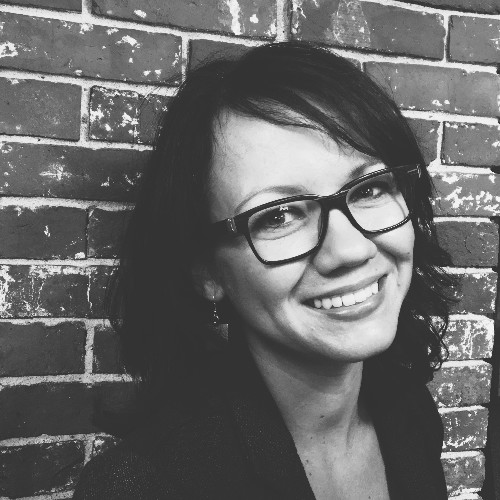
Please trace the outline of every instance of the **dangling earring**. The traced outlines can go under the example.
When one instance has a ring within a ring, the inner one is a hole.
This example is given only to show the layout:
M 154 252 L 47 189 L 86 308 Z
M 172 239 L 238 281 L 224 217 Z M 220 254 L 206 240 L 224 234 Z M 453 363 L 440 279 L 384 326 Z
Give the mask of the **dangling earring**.
M 214 330 L 218 328 L 220 324 L 220 319 L 218 315 L 216 302 L 215 299 L 215 294 L 213 294 L 213 298 L 212 301 L 213 307 L 212 322 L 211 326 Z
M 228 337 L 228 325 L 222 323 L 218 314 L 217 308 L 217 304 L 215 300 L 215 294 L 213 294 L 212 305 L 213 303 L 213 309 L 212 318 L 210 326 L 210 329 L 220 337 L 226 341 Z

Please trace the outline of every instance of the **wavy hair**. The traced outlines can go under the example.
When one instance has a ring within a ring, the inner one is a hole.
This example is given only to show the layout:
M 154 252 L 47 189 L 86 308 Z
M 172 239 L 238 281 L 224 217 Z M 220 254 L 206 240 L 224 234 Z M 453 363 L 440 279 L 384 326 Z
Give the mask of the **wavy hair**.
M 364 73 L 349 61 L 315 45 L 301 42 L 283 42 L 253 48 L 236 60 L 223 59 L 213 60 L 190 71 L 161 120 L 153 152 L 142 179 L 136 206 L 127 231 L 120 259 L 120 266 L 110 288 L 110 314 L 112 322 L 120 336 L 126 369 L 154 394 L 166 387 L 182 389 L 196 385 L 206 366 L 210 304 L 196 293 L 191 274 L 193 262 L 202 254 L 209 255 L 212 247 L 207 235 L 208 219 L 207 188 L 214 142 L 214 127 L 223 111 L 231 111 L 283 126 L 298 126 L 320 129 L 338 143 L 379 159 L 389 166 L 414 163 L 424 165 L 424 159 L 412 131 L 393 100 Z M 445 351 L 443 337 L 447 324 L 453 280 L 441 267 L 448 264 L 447 256 L 437 243 L 431 206 L 432 186 L 429 175 L 424 167 L 416 191 L 416 203 L 412 221 L 415 231 L 414 268 L 411 286 L 402 306 L 396 338 L 392 346 L 381 357 L 386 362 L 406 365 L 423 381 L 431 380 L 434 369 L 440 368 Z

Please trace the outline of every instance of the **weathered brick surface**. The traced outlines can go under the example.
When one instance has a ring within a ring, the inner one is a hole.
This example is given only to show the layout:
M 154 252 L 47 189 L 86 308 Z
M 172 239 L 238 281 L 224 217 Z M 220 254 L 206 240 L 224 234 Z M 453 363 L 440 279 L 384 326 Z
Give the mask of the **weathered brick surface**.
M 93 361 L 93 372 L 98 373 L 124 373 L 124 367 L 121 361 L 119 351 L 119 340 L 117 335 L 110 326 L 99 325 L 95 327 L 94 342 L 94 347 L 93 352 L 94 356 Z
M 74 485 L 83 466 L 84 454 L 84 447 L 82 442 L 76 441 L 65 441 L 53 443 L 45 443 L 20 447 L 6 447 L 0 448 L 0 469 L 2 473 L 2 478 L 0 486 L 0 493 L 2 497 L 15 498 L 54 493 L 71 489 Z
M 68 317 L 83 317 L 89 314 L 89 307 L 87 296 L 89 280 L 86 269 L 69 266 L 12 266 L 2 265 L 0 269 L 0 288 L 2 292 L 2 302 L 0 306 L 0 317 L 40 317 L 45 316 Z
M 87 215 L 85 210 L 76 208 L 60 207 L 47 207 L 31 208 L 11 206 L 0 207 L 0 231 L 2 235 L 0 239 L 0 258 L 33 258 L 38 259 L 61 258 L 85 258 L 85 228 Z
M 429 388 L 435 400 L 440 407 L 469 406 L 483 404 L 489 402 L 492 367 L 489 363 L 482 361 L 468 361 L 459 363 L 444 363 L 441 369 L 436 373 L 433 381 L 429 384 Z
M 107 266 L 81 267 L 53 265 L 19 266 L 2 265 L 0 269 L 0 289 L 2 293 L 2 303 L 0 307 L 0 317 L 44 317 L 48 316 L 61 317 L 105 317 L 104 302 L 105 291 L 112 268 Z
M 120 246 L 130 215 L 130 211 L 112 211 L 99 209 L 95 209 L 90 212 L 87 231 L 88 237 L 88 256 L 99 258 L 113 258 L 118 255 Z
M 442 16 L 435 14 L 427 14 L 391 6 L 385 6 L 367 2 L 348 2 L 337 0 L 318 2 L 314 0 L 303 0 L 295 9 L 292 22 L 293 27 L 292 34 L 297 39 L 321 42 L 334 45 L 399 54 L 406 54 L 437 59 L 443 57 L 445 32 Z
M 80 383 L 47 383 L 28 386 L 20 386 L 4 387 L 0 393 L 0 439 L 35 436 L 43 434 L 57 435 L 98 432 L 96 419 L 101 411 L 114 411 L 123 410 L 134 394 L 135 389 L 130 382 L 107 382 L 88 387 Z
M 78 147 L 57 146 L 30 144 L 5 143 L 0 146 L 0 194 L 12 196 L 35 196 L 73 198 L 91 200 L 132 201 L 140 174 L 149 156 L 149 151 L 142 151 L 111 149 L 101 149 L 95 150 Z
M 412 0 L 412 3 L 439 8 L 468 11 L 489 14 L 500 14 L 500 4 L 499 0 Z
M 497 98 L 500 89 L 498 75 L 484 72 L 477 72 L 469 73 L 460 69 L 418 65 L 408 65 L 385 63 L 370 63 L 365 64 L 367 71 L 394 99 L 401 108 L 415 110 L 432 110 L 471 115 L 484 116 L 499 116 Z
M 2 65 L 6 67 L 48 73 L 63 74 L 142 82 L 162 82 L 169 78 L 178 81 L 180 75 L 181 41 L 179 37 L 168 34 L 152 34 L 134 30 L 127 30 L 95 25 L 74 23 L 58 20 L 38 18 L 7 13 L 0 13 L 0 18 L 3 28 L 0 32 L 0 46 L 4 48 L 0 54 Z
M 488 410 L 483 407 L 473 407 L 471 408 L 455 409 L 441 414 L 444 428 L 444 436 L 443 451 L 457 451 L 483 448 L 486 444 L 488 416 Z
M 86 331 L 85 326 L 82 322 L 74 321 L 68 321 L 54 325 L 46 325 L 40 322 L 25 324 L 19 324 L 8 322 L 0 322 L 0 375 L 6 376 L 49 375 L 76 373 L 82 373 L 84 369 Z
M 491 358 L 492 354 L 494 335 L 494 327 L 493 320 L 486 317 L 477 316 L 475 319 L 463 318 L 450 320 L 447 332 L 444 339 L 449 351 L 449 361 L 474 359 Z
M 41 8 L 45 8 L 57 10 L 77 11 L 81 11 L 82 5 L 82 0 L 3 0 L 3 3 Z
M 99 435 L 94 438 L 92 445 L 92 450 L 91 454 L 93 458 L 94 457 L 103 453 L 114 446 L 119 443 L 119 440 L 113 436 L 109 435 Z
M 186 2 L 182 0 L 170 0 L 166 3 L 162 0 L 93 0 L 92 10 L 95 14 L 117 18 L 197 30 L 223 32 L 238 35 L 264 37 L 274 37 L 276 30 L 276 5 L 275 0 L 236 0 L 236 2 L 225 1 L 199 0 L 195 2 Z
M 32 80 L 21 80 L 0 78 L 0 133 L 6 134 L 29 135 L 74 140 L 78 140 L 80 133 L 80 112 L 81 90 L 79 86 L 58 83 L 54 83 Z
M 115 268 L 110 266 L 96 266 L 89 269 L 89 287 L 88 291 L 89 311 L 91 317 L 98 318 L 106 318 L 108 315 L 106 309 L 106 291 L 108 287 L 110 278 Z
M 411 119 L 407 119 L 408 122 L 418 142 L 423 154 L 426 164 L 430 163 L 437 158 L 438 154 L 437 147 L 439 122 L 433 120 Z
M 451 256 L 453 265 L 461 267 L 491 267 L 496 265 L 498 261 L 498 249 L 499 241 L 498 226 L 492 222 L 481 221 L 479 222 L 441 220 L 437 218 L 436 226 L 439 243 Z
M 450 23 L 449 54 L 450 59 L 456 61 L 491 64 L 498 64 L 500 61 L 500 56 L 497 50 L 500 48 L 498 35 L 500 28 L 500 21 L 489 18 L 477 18 L 471 17 L 451 16 Z
M 481 124 L 473 124 L 445 123 L 444 126 L 442 159 L 447 164 L 455 164 L 471 166 L 486 167 L 494 166 L 500 164 L 500 126 Z
M 432 173 L 432 177 L 436 191 L 436 196 L 432 199 L 436 215 L 445 216 L 478 216 L 487 217 L 498 216 L 500 209 L 500 183 L 496 174 L 480 174 L 458 173 L 451 171 L 449 173 L 437 172 Z
M 158 121 L 162 111 L 166 110 L 170 97 L 153 95 L 143 96 L 135 92 L 120 91 L 102 88 L 94 87 L 91 94 L 90 111 L 90 138 L 114 142 L 149 143 L 153 141 L 157 129 Z
M 458 314 L 469 313 L 484 314 L 493 313 L 495 310 L 495 304 L 497 285 L 497 274 L 493 272 L 482 273 L 480 272 L 469 272 L 458 274 L 461 290 L 457 291 L 456 295 L 459 301 L 451 306 L 451 311 Z
M 200 62 L 220 58 L 236 58 L 242 55 L 251 48 L 236 43 L 232 43 L 200 39 L 190 41 L 189 60 L 189 67 L 190 69 L 197 66 Z
M 455 454 L 449 453 L 442 459 L 449 495 L 456 495 L 461 493 L 480 490 L 483 484 L 485 475 L 485 458 L 483 453 L 478 451 L 464 452 Z

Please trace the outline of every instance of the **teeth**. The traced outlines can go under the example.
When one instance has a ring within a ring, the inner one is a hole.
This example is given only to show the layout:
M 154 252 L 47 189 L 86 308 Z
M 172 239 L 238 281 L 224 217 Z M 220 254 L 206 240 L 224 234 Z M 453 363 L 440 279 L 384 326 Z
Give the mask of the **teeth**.
M 334 308 L 341 307 L 342 305 L 342 298 L 339 296 L 334 296 L 336 297 L 332 297 L 332 305 Z
M 356 301 L 354 294 L 350 293 L 351 294 L 347 294 L 341 297 L 342 298 L 342 302 L 344 306 L 348 306 L 353 305 L 357 302 Z
M 337 308 L 343 306 L 350 306 L 357 303 L 361 303 L 373 295 L 377 294 L 379 290 L 378 282 L 375 282 L 365 288 L 352 293 L 350 293 L 340 296 L 334 296 L 330 298 L 318 299 L 314 299 L 314 307 L 318 309 L 326 309 Z
M 329 298 L 324 298 L 326 299 L 322 299 L 322 307 L 325 309 L 330 309 L 332 306 L 332 300 Z

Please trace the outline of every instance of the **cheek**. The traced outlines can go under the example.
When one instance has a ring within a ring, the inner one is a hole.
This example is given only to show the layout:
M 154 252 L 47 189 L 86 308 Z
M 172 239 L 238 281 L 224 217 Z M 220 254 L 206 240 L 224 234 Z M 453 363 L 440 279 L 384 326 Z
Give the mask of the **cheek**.
M 225 295 L 241 314 L 245 310 L 245 315 L 252 311 L 272 310 L 278 307 L 286 301 L 301 275 L 300 265 L 272 266 L 266 266 L 259 262 L 253 254 L 237 249 L 222 249 L 216 253 L 216 261 L 218 280 L 224 291 Z

